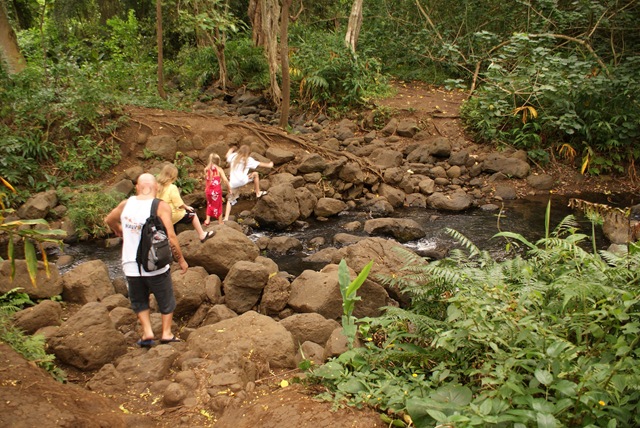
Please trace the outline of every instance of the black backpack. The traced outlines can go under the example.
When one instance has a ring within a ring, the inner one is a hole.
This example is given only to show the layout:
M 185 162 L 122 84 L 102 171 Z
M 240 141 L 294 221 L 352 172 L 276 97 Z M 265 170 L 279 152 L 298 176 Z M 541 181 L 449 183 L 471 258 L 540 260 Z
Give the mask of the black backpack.
M 155 198 L 151 206 L 150 215 L 142 226 L 140 239 L 136 259 L 140 273 L 142 268 L 147 272 L 155 271 L 162 268 L 173 261 L 173 257 L 168 237 L 163 222 L 157 215 L 158 206 L 161 200 Z

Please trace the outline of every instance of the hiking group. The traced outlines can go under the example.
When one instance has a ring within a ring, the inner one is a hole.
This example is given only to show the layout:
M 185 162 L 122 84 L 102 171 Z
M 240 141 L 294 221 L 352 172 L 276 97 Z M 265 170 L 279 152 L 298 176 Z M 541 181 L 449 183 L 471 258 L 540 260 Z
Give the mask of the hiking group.
M 184 275 L 189 267 L 182 254 L 174 226 L 178 224 L 192 224 L 202 244 L 215 235 L 215 231 L 205 231 L 193 207 L 185 204 L 180 195 L 180 191 L 174 183 L 178 177 L 178 169 L 172 164 L 166 164 L 156 177 L 149 173 L 143 173 L 136 180 L 136 194 L 124 200 L 105 217 L 105 223 L 117 236 L 122 237 L 122 269 L 127 281 L 129 300 L 143 331 L 137 346 L 148 348 L 154 345 L 157 339 L 153 331 L 150 318 L 150 295 L 154 294 L 161 317 L 161 335 L 158 341 L 163 344 L 180 341 L 172 331 L 173 314 L 176 304 L 170 270 L 171 262 L 175 260 Z M 273 168 L 273 162 L 260 162 L 251 157 L 249 146 L 244 145 L 239 148 L 231 147 L 225 156 L 230 167 L 229 180 L 220 165 L 220 157 L 214 153 L 209 156 L 208 163 L 204 170 L 206 206 L 205 228 L 214 218 L 221 224 L 229 219 L 231 208 L 237 201 L 240 188 L 253 181 L 257 199 L 267 194 L 260 190 L 259 176 L 255 169 L 259 167 Z M 222 215 L 223 194 L 222 183 L 227 187 L 226 213 Z

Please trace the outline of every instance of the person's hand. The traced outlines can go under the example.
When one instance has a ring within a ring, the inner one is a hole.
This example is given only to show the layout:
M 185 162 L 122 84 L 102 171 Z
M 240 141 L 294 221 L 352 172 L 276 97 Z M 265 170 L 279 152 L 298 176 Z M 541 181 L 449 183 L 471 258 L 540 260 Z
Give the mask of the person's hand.
M 185 274 L 186 274 L 187 271 L 189 266 L 188 265 L 188 264 L 184 258 L 183 256 L 179 262 L 179 265 L 182 271 L 183 276 Z
M 194 212 L 195 211 L 193 207 L 189 206 L 185 206 L 186 211 L 190 212 Z

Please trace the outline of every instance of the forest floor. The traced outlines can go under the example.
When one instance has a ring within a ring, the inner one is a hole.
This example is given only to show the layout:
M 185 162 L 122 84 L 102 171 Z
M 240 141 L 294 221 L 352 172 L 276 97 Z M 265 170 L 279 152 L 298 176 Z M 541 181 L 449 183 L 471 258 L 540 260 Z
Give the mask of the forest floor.
M 248 427 L 266 428 L 271 427 L 337 427 L 370 428 L 386 426 L 374 409 L 333 408 L 333 403 L 319 401 L 313 398 L 320 391 L 292 382 L 300 373 L 272 373 L 271 377 L 258 381 L 259 386 L 240 407 L 227 410 L 222 418 L 197 409 L 179 408 L 158 410 L 143 393 L 138 396 L 101 397 L 82 388 L 92 374 L 69 371 L 68 385 L 57 383 L 34 365 L 27 362 L 0 343 L 0 426 L 15 427 L 92 426 L 180 427 L 187 426 Z M 440 135 L 467 141 L 459 117 L 459 108 L 466 95 L 460 92 L 450 92 L 423 84 L 395 82 L 396 95 L 375 102 L 376 107 L 390 111 L 392 116 L 399 119 L 411 117 L 417 119 L 420 124 L 429 122 Z M 635 192 L 637 185 L 627 178 L 602 177 L 590 178 L 582 176 L 572 167 L 559 162 L 536 171 L 554 176 L 558 185 L 554 191 L 558 193 L 576 194 L 582 192 Z M 178 123 L 191 133 L 199 133 L 205 137 L 212 128 L 223 126 L 210 118 L 197 113 L 173 112 L 133 108 L 130 113 L 133 117 L 132 126 L 147 127 L 152 134 L 164 126 L 173 126 Z M 135 145 L 123 149 L 123 161 L 114 170 L 114 174 L 139 162 L 131 151 Z M 133 417 L 125 426 L 114 421 L 124 413 Z M 282 388 L 282 379 L 290 379 L 290 386 Z

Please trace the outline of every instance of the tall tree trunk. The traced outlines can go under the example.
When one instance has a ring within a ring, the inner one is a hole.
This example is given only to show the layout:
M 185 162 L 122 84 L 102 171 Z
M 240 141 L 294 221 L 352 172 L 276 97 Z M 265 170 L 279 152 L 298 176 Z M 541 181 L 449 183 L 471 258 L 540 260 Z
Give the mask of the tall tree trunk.
M 274 103 L 279 107 L 281 100 L 281 91 L 277 80 L 278 66 L 277 54 L 278 22 L 280 14 L 280 9 L 278 0 L 251 0 L 249 6 L 248 13 L 252 22 L 253 32 L 253 39 L 256 46 L 263 46 L 270 72 L 270 91 L 271 97 Z
M 217 27 L 215 30 L 213 43 L 219 67 L 219 80 L 218 84 L 223 91 L 226 91 L 227 87 L 228 79 L 228 73 L 226 63 L 225 49 L 226 43 L 226 34 L 220 31 Z
M 25 69 L 26 62 L 19 48 L 15 33 L 9 22 L 7 14 L 4 7 L 4 3 L 0 1 L 0 57 L 6 65 L 6 68 L 9 75 L 17 74 Z
M 356 47 L 363 19 L 363 15 L 362 11 L 363 5 L 363 0 L 354 0 L 352 7 L 345 38 L 345 43 L 351 50 L 355 55 Z
M 288 124 L 290 104 L 290 83 L 288 47 L 288 31 L 289 11 L 291 3 L 291 0 L 282 0 L 282 5 L 280 29 L 280 49 L 282 78 L 282 97 L 281 112 L 279 124 L 281 128 L 286 129 Z
M 166 100 L 167 96 L 164 88 L 163 65 L 163 41 L 162 18 L 162 7 L 161 0 L 156 0 L 156 9 L 157 31 L 158 64 L 157 67 L 158 79 L 157 81 L 158 93 L 161 98 Z

